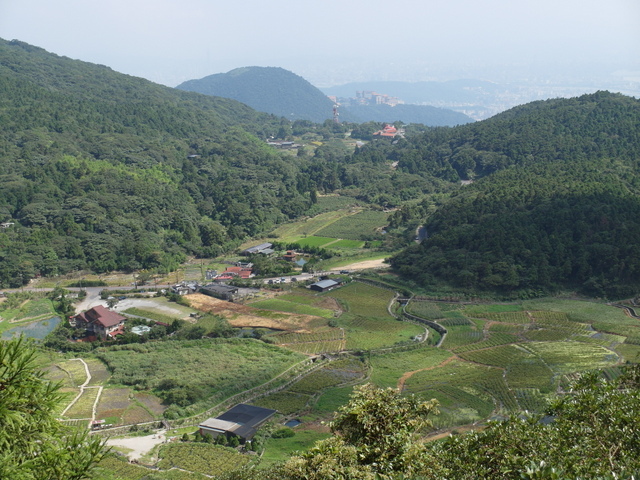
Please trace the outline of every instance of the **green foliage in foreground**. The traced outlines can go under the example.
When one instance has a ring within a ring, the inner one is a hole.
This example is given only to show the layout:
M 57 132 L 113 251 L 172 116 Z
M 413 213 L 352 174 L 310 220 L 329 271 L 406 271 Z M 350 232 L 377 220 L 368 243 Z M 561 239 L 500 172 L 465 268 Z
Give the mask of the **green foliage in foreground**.
M 36 368 L 36 351 L 32 344 L 21 338 L 15 340 L 0 341 L 0 478 L 16 480 L 78 480 L 86 478 L 102 455 L 103 444 L 98 438 L 89 439 L 87 435 L 63 426 L 54 415 L 62 398 L 59 392 L 59 385 L 45 381 L 43 372 Z
M 440 442 L 424 443 L 417 434 L 424 425 L 425 415 L 435 413 L 435 402 L 421 403 L 414 396 L 403 397 L 394 389 L 379 389 L 370 385 L 357 387 L 348 404 L 340 409 L 332 425 L 333 437 L 317 443 L 314 448 L 281 464 L 260 472 L 260 478 L 284 480 L 367 479 L 445 479 L 456 480 L 537 478 L 564 480 L 592 478 L 613 479 L 628 479 L 640 472 L 640 369 L 637 365 L 615 380 L 606 380 L 597 373 L 586 374 L 573 385 L 573 389 L 550 404 L 548 411 L 553 421 L 544 424 L 539 417 L 514 417 L 502 422 L 490 423 L 486 429 L 452 437 Z

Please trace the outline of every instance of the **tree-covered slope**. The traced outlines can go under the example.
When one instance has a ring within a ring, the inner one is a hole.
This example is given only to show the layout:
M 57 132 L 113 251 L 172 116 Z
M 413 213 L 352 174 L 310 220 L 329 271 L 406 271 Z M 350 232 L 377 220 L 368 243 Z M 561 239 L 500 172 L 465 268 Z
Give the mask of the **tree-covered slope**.
M 333 102 L 319 90 L 301 77 L 287 70 L 276 67 L 244 67 L 232 70 L 226 73 L 210 75 L 201 79 L 187 81 L 177 86 L 177 89 L 234 99 L 250 106 L 256 110 L 273 114 L 284 117 L 290 120 L 302 119 L 321 123 L 333 117 Z M 347 115 L 342 120 L 355 120 Z
M 279 128 L 281 119 L 255 111 L 235 101 L 175 90 L 115 72 L 108 68 L 60 57 L 22 42 L 0 42 L 0 221 L 15 224 L 0 230 L 0 284 L 17 286 L 37 274 L 50 275 L 88 267 L 99 272 L 113 269 L 172 268 L 187 254 L 211 255 L 305 210 L 309 205 L 309 180 L 301 176 L 297 158 L 284 158 L 253 135 L 266 137 Z
M 393 264 L 400 272 L 427 284 L 439 278 L 467 290 L 485 289 L 506 292 L 514 290 L 547 291 L 559 288 L 576 288 L 595 296 L 610 295 L 617 297 L 632 295 L 640 289 L 640 181 L 636 175 L 630 182 L 626 179 L 629 169 L 608 160 L 542 164 L 505 170 L 467 187 L 431 217 L 426 226 L 430 237 L 421 244 L 410 248 L 393 259 Z
M 373 105 L 345 106 L 341 107 L 341 111 L 350 113 L 364 122 L 372 121 L 392 123 L 398 121 L 405 123 L 417 123 L 429 126 L 455 126 L 473 122 L 473 120 L 465 114 L 446 109 L 423 105 L 401 105 L 392 106 L 381 104 L 383 105 Z
M 563 288 L 576 288 L 593 295 L 617 297 L 635 294 L 640 288 L 640 177 L 637 172 L 640 155 L 640 102 L 631 98 L 603 92 L 574 99 L 539 102 L 514 109 L 494 119 L 445 131 L 428 133 L 396 150 L 400 168 L 410 171 L 427 171 L 454 180 L 462 173 L 484 178 L 462 189 L 425 221 L 429 237 L 419 245 L 411 247 L 393 259 L 393 265 L 400 272 L 425 284 L 446 281 L 462 289 L 541 292 Z
M 545 161 L 562 161 L 572 159 L 619 158 L 631 161 L 640 157 L 640 100 L 606 92 L 592 94 L 570 99 L 559 99 L 535 102 L 518 107 L 486 120 L 450 129 L 437 129 L 412 138 L 389 153 L 391 159 L 398 161 L 398 168 L 411 173 L 428 173 L 454 181 L 482 177 L 512 165 L 529 164 Z

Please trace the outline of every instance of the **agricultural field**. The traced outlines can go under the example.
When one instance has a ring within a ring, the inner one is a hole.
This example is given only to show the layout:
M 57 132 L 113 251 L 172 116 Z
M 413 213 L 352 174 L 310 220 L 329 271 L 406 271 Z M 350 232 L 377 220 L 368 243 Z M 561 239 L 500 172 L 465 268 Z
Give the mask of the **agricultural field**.
M 402 388 L 404 384 L 404 379 L 421 370 L 434 369 L 448 360 L 452 358 L 452 354 L 444 349 L 437 349 L 426 345 L 419 348 L 405 351 L 380 353 L 369 356 L 369 362 L 371 366 L 371 381 L 377 385 L 383 387 Z
M 609 369 L 627 360 L 634 360 L 628 355 L 637 355 L 640 348 L 632 348 L 623 332 L 634 332 L 634 322 L 617 309 L 600 304 L 562 300 L 526 301 L 520 304 L 477 305 L 452 308 L 440 302 L 411 302 L 407 310 L 443 325 L 448 331 L 440 351 L 455 355 L 439 365 L 412 369 L 401 361 L 404 355 L 417 355 L 414 351 L 389 354 L 393 361 L 387 361 L 387 355 L 372 356 L 370 360 L 372 369 L 371 378 L 375 383 L 385 386 L 393 386 L 393 380 L 401 375 L 400 370 L 406 369 L 401 382 L 406 391 L 436 398 L 441 402 L 442 413 L 435 423 L 441 427 L 459 425 L 464 422 L 480 420 L 494 414 L 514 413 L 523 410 L 540 411 L 549 396 L 565 383 L 567 376 L 590 369 Z M 597 326 L 606 326 L 606 331 L 598 331 Z M 414 358 L 412 364 L 420 365 Z
M 460 360 L 453 360 L 438 368 L 418 371 L 405 380 L 405 392 L 419 395 L 426 399 L 436 398 L 439 402 L 440 415 L 432 417 L 432 421 L 438 428 L 475 422 L 489 418 L 495 410 L 503 413 L 518 411 L 517 401 L 504 382 L 502 369 L 474 364 Z
M 310 218 L 282 225 L 275 229 L 271 234 L 276 237 L 281 241 L 286 242 L 296 242 L 300 239 L 317 234 L 322 229 L 344 217 L 351 215 L 351 211 L 347 209 L 341 209 L 323 213 Z
M 344 384 L 356 383 L 366 375 L 366 367 L 364 363 L 355 357 L 347 356 L 332 361 L 297 381 L 286 389 L 260 398 L 255 401 L 256 405 L 275 409 L 286 415 L 303 412 L 311 398 L 319 396 L 322 392 Z M 299 405 L 303 405 L 295 411 L 294 407 Z
M 248 339 L 212 339 L 206 340 L 153 342 L 112 347 L 109 351 L 98 353 L 99 358 L 105 362 L 112 373 L 111 382 L 127 386 L 134 386 L 154 389 L 164 380 L 171 379 L 179 385 L 202 388 L 206 390 L 210 396 L 220 399 L 256 386 L 269 380 L 294 364 L 300 362 L 304 357 L 291 351 Z
M 159 453 L 160 459 L 155 465 L 144 466 L 132 464 L 114 455 L 107 455 L 98 465 L 98 479 L 103 480 L 141 480 L 152 477 L 158 480 L 205 480 L 216 474 L 224 475 L 226 473 L 241 467 L 249 462 L 249 458 L 231 449 L 214 445 L 190 443 L 174 443 L 160 447 Z
M 365 241 L 344 239 L 340 239 L 336 241 L 327 245 L 330 248 L 339 250 L 360 249 L 364 247 Z
M 267 337 L 277 344 L 286 348 L 302 353 L 313 355 L 325 353 L 339 352 L 345 350 L 346 344 L 344 329 L 327 327 L 322 329 L 318 329 L 311 333 L 282 333 L 270 335 Z
M 93 407 L 100 393 L 100 389 L 97 387 L 84 389 L 81 396 L 65 414 L 66 418 L 77 419 L 91 419 L 93 414 Z
M 424 334 L 424 328 L 408 323 L 397 320 L 388 313 L 387 307 L 394 295 L 392 291 L 358 282 L 353 282 L 345 286 L 330 292 L 324 295 L 334 298 L 344 307 L 345 311 L 337 320 L 338 326 L 344 329 L 347 341 L 346 350 L 368 350 L 393 346 L 399 344 L 407 344 L 412 342 L 414 337 Z
M 380 235 L 380 228 L 386 226 L 389 214 L 381 211 L 368 210 L 364 210 L 353 215 L 345 216 L 321 229 L 316 233 L 321 236 L 353 240 L 369 240 Z
M 288 438 L 269 438 L 265 445 L 265 450 L 260 463 L 258 469 L 270 466 L 274 463 L 284 461 L 291 457 L 293 452 L 303 452 L 313 446 L 316 442 L 327 438 L 331 436 L 327 428 L 321 429 L 300 425 L 294 429 L 295 435 Z
M 30 321 L 39 320 L 45 317 L 49 318 L 56 315 L 55 311 L 53 307 L 52 301 L 46 298 L 28 298 L 22 299 L 22 295 L 16 293 L 15 302 L 11 297 L 0 303 L 0 319 L 7 322 Z M 29 295 L 23 295 L 26 297 Z
M 329 437 L 328 428 L 319 421 L 331 420 L 334 411 L 347 401 L 353 384 L 361 382 L 367 372 L 365 364 L 355 357 L 348 356 L 336 359 L 293 384 L 285 390 L 258 399 L 252 403 L 256 405 L 275 409 L 288 417 L 297 416 L 303 422 L 294 428 L 295 436 L 284 439 L 270 438 L 267 442 L 263 460 L 267 464 L 286 459 L 295 451 L 303 451 L 311 447 L 315 441 Z
M 323 247 L 331 243 L 336 242 L 337 239 L 335 238 L 316 236 L 310 236 L 295 240 L 295 242 L 303 247 Z
M 321 308 L 306 304 L 302 304 L 294 301 L 290 301 L 280 297 L 252 302 L 248 304 L 255 308 L 301 314 L 321 317 L 326 318 L 334 318 L 334 311 L 332 310 Z
M 189 443 L 174 443 L 161 446 L 158 455 L 160 459 L 156 466 L 164 471 L 173 468 L 179 468 L 192 472 L 210 475 L 221 475 L 236 469 L 240 468 L 249 462 L 250 457 L 242 455 L 235 450 L 231 448 L 214 445 L 187 442 Z

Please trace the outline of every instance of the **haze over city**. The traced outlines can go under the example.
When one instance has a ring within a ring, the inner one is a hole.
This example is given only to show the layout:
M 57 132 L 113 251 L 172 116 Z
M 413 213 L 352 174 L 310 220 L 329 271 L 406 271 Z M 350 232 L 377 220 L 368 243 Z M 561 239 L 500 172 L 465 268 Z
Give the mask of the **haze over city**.
M 391 80 L 414 81 L 476 78 L 500 82 L 602 84 L 602 89 L 616 84 L 632 93 L 640 78 L 640 3 L 635 0 L 543 0 L 516 2 L 504 0 L 455 0 L 448 2 L 357 0 L 329 0 L 319 4 L 294 0 L 228 2 L 201 0 L 109 0 L 105 2 L 32 0 L 3 0 L 0 4 L 0 38 L 18 39 L 71 58 L 107 65 L 117 71 L 172 86 L 187 80 L 246 66 L 278 66 L 295 72 L 319 87 L 364 80 Z

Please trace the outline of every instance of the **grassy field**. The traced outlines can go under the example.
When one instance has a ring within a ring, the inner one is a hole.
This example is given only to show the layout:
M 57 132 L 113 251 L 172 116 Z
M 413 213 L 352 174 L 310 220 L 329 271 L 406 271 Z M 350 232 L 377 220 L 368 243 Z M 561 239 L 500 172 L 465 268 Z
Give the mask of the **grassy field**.
M 294 242 L 299 239 L 317 234 L 321 230 L 344 217 L 351 215 L 351 211 L 347 209 L 341 209 L 320 214 L 314 217 L 282 225 L 275 229 L 271 234 L 276 237 L 281 241 L 288 242 Z
M 123 345 L 98 354 L 99 358 L 105 362 L 112 373 L 112 382 L 117 384 L 155 389 L 163 380 L 170 379 L 180 385 L 204 389 L 218 400 L 266 382 L 305 357 L 291 351 L 249 339 L 212 339 L 206 340 L 151 342 L 144 344 Z
M 282 298 L 274 298 L 272 299 L 262 300 L 250 303 L 251 306 L 256 308 L 270 310 L 286 312 L 300 314 L 317 316 L 325 318 L 330 318 L 334 317 L 334 312 L 331 310 L 317 307 L 310 305 L 287 300 Z
M 303 452 L 310 448 L 316 442 L 331 436 L 329 432 L 308 427 L 300 426 L 294 429 L 295 433 L 294 437 L 284 438 L 269 438 L 265 446 L 265 451 L 258 468 L 268 467 L 274 463 L 283 461 L 291 457 L 294 452 Z
M 364 210 L 353 215 L 345 216 L 326 226 L 315 233 L 322 236 L 354 240 L 367 240 L 380 234 L 380 228 L 386 226 L 389 214 L 381 211 L 369 210 Z

